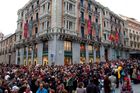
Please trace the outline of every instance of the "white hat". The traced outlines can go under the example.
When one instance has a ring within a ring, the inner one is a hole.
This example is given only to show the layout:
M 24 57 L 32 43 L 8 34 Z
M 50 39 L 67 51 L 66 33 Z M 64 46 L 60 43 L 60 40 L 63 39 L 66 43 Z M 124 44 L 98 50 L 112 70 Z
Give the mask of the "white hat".
M 19 89 L 19 87 L 15 86 L 13 86 L 12 89 L 12 91 L 18 91 Z

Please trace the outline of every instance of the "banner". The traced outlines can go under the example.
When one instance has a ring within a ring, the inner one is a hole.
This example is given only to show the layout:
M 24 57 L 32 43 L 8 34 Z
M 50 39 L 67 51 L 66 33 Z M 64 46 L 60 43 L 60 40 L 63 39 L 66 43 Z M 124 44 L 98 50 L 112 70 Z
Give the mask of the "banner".
M 27 21 L 24 25 L 24 38 L 27 38 L 28 36 L 28 25 Z
M 91 34 L 91 22 L 89 18 L 88 23 L 88 34 Z
M 28 25 L 29 29 L 29 37 L 33 36 L 32 35 L 33 23 L 33 21 L 31 19 Z

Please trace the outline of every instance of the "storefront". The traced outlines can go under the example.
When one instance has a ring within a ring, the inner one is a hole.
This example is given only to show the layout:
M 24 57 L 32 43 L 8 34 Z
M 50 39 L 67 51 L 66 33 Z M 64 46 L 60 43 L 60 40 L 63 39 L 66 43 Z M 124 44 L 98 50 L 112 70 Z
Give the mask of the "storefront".
M 89 63 L 93 63 L 94 57 L 93 50 L 93 46 L 92 45 L 88 45 L 89 57 Z
M 48 41 L 44 42 L 43 43 L 43 54 L 42 61 L 43 63 L 41 64 L 46 65 L 48 64 Z
M 64 41 L 64 65 L 67 65 L 72 64 L 72 42 L 70 41 Z
M 86 50 L 85 45 L 86 44 L 82 43 L 80 45 L 80 63 L 85 63 L 86 61 Z

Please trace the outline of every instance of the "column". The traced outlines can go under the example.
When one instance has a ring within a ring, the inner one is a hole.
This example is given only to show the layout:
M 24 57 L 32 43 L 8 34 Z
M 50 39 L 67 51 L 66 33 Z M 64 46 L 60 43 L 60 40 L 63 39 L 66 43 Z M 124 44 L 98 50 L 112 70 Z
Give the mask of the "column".
M 80 63 L 80 44 L 75 42 L 72 42 L 72 60 L 74 64 Z
M 48 58 L 49 64 L 50 66 L 53 62 L 55 65 L 64 65 L 64 41 L 58 40 L 57 39 L 55 35 L 54 38 L 54 39 L 50 41 L 48 41 Z
M 28 65 L 28 47 L 26 47 L 26 65 Z
M 93 47 L 94 58 L 94 62 L 96 62 L 96 49 L 97 48 Z
M 86 52 L 86 63 L 89 63 L 89 55 L 88 44 L 85 44 Z
M 101 45 L 100 48 L 100 61 L 103 62 L 105 61 L 105 49 L 103 45 Z
M 20 63 L 18 64 L 23 65 L 24 65 L 24 48 L 21 48 L 20 51 Z
M 112 59 L 113 55 L 112 51 L 113 53 L 112 48 L 109 48 L 109 55 L 108 56 L 109 60 L 110 60 L 114 59 L 113 58 Z
M 16 49 L 16 63 L 14 64 L 18 64 L 18 49 Z
M 42 65 L 42 57 L 43 53 L 42 55 L 43 51 L 43 43 L 39 43 L 38 46 L 37 52 L 38 64 Z
M 34 44 L 32 47 L 31 59 L 31 64 L 35 63 L 34 62 Z

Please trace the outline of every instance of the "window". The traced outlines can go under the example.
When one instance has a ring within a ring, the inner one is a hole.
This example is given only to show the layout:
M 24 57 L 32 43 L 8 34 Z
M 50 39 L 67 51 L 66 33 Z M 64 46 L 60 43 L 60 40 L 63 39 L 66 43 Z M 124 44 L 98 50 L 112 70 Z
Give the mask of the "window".
M 42 22 L 42 31 L 44 31 L 44 26 L 45 28 L 44 23 L 44 22 Z
M 91 15 L 89 15 L 89 19 L 91 20 Z
M 45 3 L 43 6 L 43 13 L 45 10 Z
M 81 30 L 81 37 L 84 38 L 84 27 L 82 25 Z
M 66 25 L 67 27 L 66 28 L 68 29 L 68 20 Z
M 98 12 L 98 10 L 96 6 L 95 8 L 95 12 Z
M 34 9 L 34 5 L 32 5 L 32 11 Z
M 38 27 L 36 27 L 35 30 L 35 34 L 39 33 L 38 32 Z
M 48 20 L 47 22 L 47 28 L 49 28 L 49 24 L 50 24 Z
M 48 10 L 50 10 L 50 3 L 48 3 Z
M 73 22 L 69 21 L 69 30 L 72 30 L 73 26 L 72 28 L 72 23 Z
M 84 19 L 84 12 L 81 12 L 81 18 Z
M 39 5 L 39 0 L 37 1 L 37 5 Z
M 73 10 L 72 7 L 73 6 L 70 2 L 69 5 L 69 11 L 72 11 Z
M 96 18 L 96 23 L 98 23 L 98 18 Z
M 43 42 L 43 51 L 48 51 L 48 42 Z
M 38 13 L 36 13 L 36 20 L 38 20 Z
M 72 42 L 68 41 L 64 41 L 64 51 L 72 51 Z
M 93 49 L 92 45 L 88 45 L 88 49 L 90 54 L 93 53 Z
M 20 28 L 22 28 L 22 22 L 20 25 Z
M 88 10 L 91 10 L 91 5 L 92 4 L 88 3 Z
M 108 40 L 106 38 L 106 34 L 104 34 L 104 40 Z
M 22 39 L 22 35 L 20 35 L 20 39 Z
M 23 18 L 23 14 L 24 14 L 22 11 L 21 15 Z
M 33 19 L 33 17 L 31 17 L 31 22 Z
M 80 0 L 81 5 L 83 8 L 84 4 L 84 0 Z
M 106 22 L 104 20 L 104 27 L 106 27 Z

